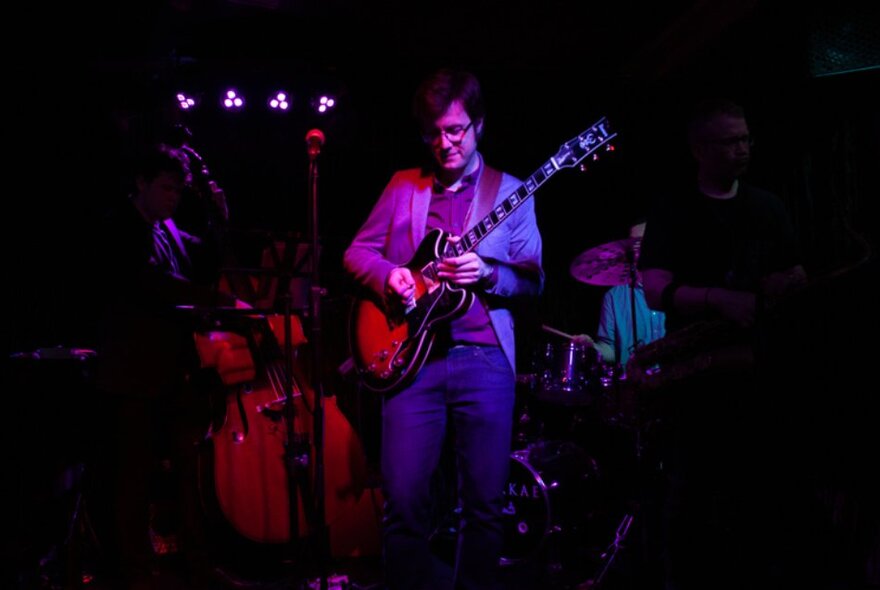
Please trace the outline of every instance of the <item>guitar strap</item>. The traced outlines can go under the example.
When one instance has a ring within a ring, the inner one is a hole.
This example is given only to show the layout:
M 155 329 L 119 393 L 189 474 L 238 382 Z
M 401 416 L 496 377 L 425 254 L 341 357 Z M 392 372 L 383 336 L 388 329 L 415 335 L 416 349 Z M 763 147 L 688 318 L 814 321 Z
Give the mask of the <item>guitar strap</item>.
M 483 170 L 479 178 L 476 189 L 473 204 L 464 223 L 464 227 L 471 227 L 473 223 L 472 219 L 481 219 L 487 215 L 494 207 L 495 200 L 502 180 L 502 173 L 484 163 Z

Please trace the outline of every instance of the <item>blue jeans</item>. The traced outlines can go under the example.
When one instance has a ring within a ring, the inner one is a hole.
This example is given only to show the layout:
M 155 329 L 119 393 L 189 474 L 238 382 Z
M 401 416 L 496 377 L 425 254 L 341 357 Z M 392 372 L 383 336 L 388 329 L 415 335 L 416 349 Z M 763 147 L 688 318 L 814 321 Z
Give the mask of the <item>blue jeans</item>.
M 459 495 L 462 513 L 454 576 L 456 588 L 488 590 L 496 585 L 498 563 L 502 548 L 503 532 L 501 516 L 502 496 L 508 474 L 515 391 L 515 375 L 501 349 L 497 347 L 455 346 L 443 357 L 429 359 L 410 387 L 386 398 L 383 404 L 382 469 L 386 502 L 383 533 L 387 584 L 390 589 L 425 590 L 435 581 L 429 544 L 432 522 L 431 479 L 439 463 L 449 420 L 458 474 Z

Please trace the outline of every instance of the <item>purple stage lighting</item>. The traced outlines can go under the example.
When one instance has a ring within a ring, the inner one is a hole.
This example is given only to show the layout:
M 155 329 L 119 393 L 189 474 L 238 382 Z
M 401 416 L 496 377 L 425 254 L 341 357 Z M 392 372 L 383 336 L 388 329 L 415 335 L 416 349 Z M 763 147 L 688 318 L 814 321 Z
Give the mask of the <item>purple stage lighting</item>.
M 238 95 L 237 91 L 233 89 L 226 90 L 225 96 L 222 102 L 223 106 L 228 110 L 241 110 L 244 105 L 244 99 Z
M 329 95 L 319 95 L 316 99 L 314 103 L 315 109 L 319 114 L 326 114 L 334 108 L 336 104 L 336 99 Z
M 279 91 L 271 95 L 268 102 L 270 109 L 278 111 L 287 111 L 290 107 L 289 97 L 287 93 L 283 91 Z
M 182 92 L 178 92 L 176 95 L 176 99 L 179 107 L 182 110 L 189 110 L 193 109 L 196 105 L 196 101 L 194 97 L 188 95 Z

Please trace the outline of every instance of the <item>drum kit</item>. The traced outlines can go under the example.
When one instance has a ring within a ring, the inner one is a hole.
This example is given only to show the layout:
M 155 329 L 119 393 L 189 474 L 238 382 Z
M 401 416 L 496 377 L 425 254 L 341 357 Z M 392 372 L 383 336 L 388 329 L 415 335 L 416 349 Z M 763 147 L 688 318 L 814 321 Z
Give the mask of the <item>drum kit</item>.
M 519 564 L 544 559 L 551 570 L 577 569 L 588 580 L 581 587 L 598 588 L 624 542 L 633 520 L 631 500 L 613 480 L 619 470 L 614 453 L 608 454 L 608 432 L 613 431 L 614 445 L 623 440 L 635 442 L 634 451 L 628 449 L 622 452 L 639 455 L 640 435 L 646 425 L 639 413 L 636 393 L 617 364 L 604 362 L 597 350 L 578 337 L 545 325 L 543 331 L 560 339 L 546 343 L 535 361 L 535 372 L 518 376 L 518 403 L 514 445 L 504 505 L 505 537 L 502 564 Z M 631 238 L 602 244 L 578 255 L 571 264 L 571 274 L 579 281 L 595 286 L 636 285 L 635 262 L 640 240 Z M 636 461 L 622 460 L 627 469 Z M 586 451 L 595 447 L 602 455 Z

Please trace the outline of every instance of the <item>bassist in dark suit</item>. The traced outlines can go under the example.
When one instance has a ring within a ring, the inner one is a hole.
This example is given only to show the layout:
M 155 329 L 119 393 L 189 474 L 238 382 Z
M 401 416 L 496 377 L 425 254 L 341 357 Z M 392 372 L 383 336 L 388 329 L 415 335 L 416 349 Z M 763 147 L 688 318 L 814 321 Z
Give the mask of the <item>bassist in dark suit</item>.
M 172 564 L 160 561 L 158 535 L 177 540 L 186 566 L 182 572 L 162 570 L 162 576 L 182 574 L 194 581 L 206 572 L 205 540 L 198 534 L 195 488 L 195 442 L 203 438 L 210 416 L 203 412 L 203 401 L 187 388 L 187 378 L 199 366 L 193 339 L 194 323 L 176 305 L 236 305 L 235 297 L 214 290 L 210 283 L 216 275 L 216 260 L 208 239 L 200 239 L 179 229 L 173 218 L 190 180 L 190 162 L 185 152 L 162 143 L 145 148 L 135 164 L 134 190 L 127 199 L 121 199 L 101 220 L 95 268 L 101 275 L 92 287 L 100 304 L 95 382 L 101 394 L 103 443 L 97 467 L 98 493 L 92 507 L 101 507 L 108 574 L 114 588 L 158 587 L 172 582 L 156 579 L 156 572 Z M 210 206 L 226 211 L 224 192 L 211 182 Z M 167 481 L 168 508 L 163 512 L 155 509 L 161 481 Z
M 387 503 L 383 528 L 388 588 L 427 589 L 435 582 L 428 542 L 431 531 L 431 477 L 439 463 L 447 432 L 451 433 L 463 510 L 454 580 L 457 588 L 493 589 L 502 543 L 501 498 L 508 473 L 515 383 L 513 319 L 507 304 L 515 297 L 539 295 L 543 285 L 541 262 L 542 243 L 531 200 L 505 213 L 504 222 L 473 250 L 459 254 L 450 248 L 474 221 L 489 213 L 520 184 L 515 178 L 488 167 L 476 147 L 483 132 L 485 112 L 478 80 L 470 73 L 442 70 L 425 79 L 415 94 L 414 114 L 434 161 L 432 170 L 413 169 L 396 172 L 345 254 L 345 268 L 388 310 L 428 318 L 429 334 L 407 333 L 418 350 L 398 364 L 407 368 L 407 374 L 388 389 L 383 402 L 382 472 Z M 435 255 L 434 262 L 419 262 L 422 254 Z

